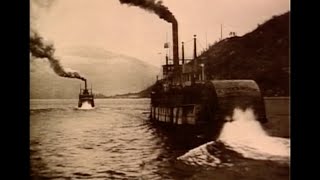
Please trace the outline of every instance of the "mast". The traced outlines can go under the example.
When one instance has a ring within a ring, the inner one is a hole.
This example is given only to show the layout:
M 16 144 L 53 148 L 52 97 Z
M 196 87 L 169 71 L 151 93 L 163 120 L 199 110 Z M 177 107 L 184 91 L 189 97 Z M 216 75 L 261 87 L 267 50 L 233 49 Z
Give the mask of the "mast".
M 182 64 L 186 63 L 185 62 L 184 55 L 184 42 L 182 42 Z

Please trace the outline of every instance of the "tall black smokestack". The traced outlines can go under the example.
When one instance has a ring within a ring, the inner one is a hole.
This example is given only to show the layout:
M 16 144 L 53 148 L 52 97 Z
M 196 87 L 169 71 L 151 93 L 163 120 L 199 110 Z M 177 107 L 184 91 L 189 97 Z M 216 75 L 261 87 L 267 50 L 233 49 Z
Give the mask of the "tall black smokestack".
M 196 35 L 194 35 L 194 71 L 196 75 L 198 69 L 197 58 L 197 47 L 196 40 L 197 42 L 196 37 Z
M 172 13 L 167 7 L 163 5 L 161 0 L 158 1 L 154 0 L 119 0 L 121 4 L 126 4 L 140 7 L 150 12 L 152 12 L 158 15 L 160 17 L 159 18 L 163 19 L 168 22 L 172 23 L 172 27 L 173 45 L 173 57 L 174 65 L 177 66 L 179 65 L 179 61 L 178 38 L 178 24 L 176 19 Z
M 31 29 L 30 40 L 30 51 L 33 57 L 40 58 L 47 58 L 49 62 L 51 67 L 56 74 L 62 77 L 73 78 L 74 78 L 80 79 L 84 81 L 87 80 L 83 77 L 77 72 L 71 71 L 67 71 L 63 68 L 58 59 L 54 57 L 54 54 L 55 50 L 52 44 L 45 44 L 42 37 L 40 37 L 38 33 Z
M 172 23 L 172 29 L 173 45 L 173 56 L 174 66 L 178 66 L 179 64 L 179 52 L 178 47 L 179 49 L 178 44 L 178 25 L 176 21 Z

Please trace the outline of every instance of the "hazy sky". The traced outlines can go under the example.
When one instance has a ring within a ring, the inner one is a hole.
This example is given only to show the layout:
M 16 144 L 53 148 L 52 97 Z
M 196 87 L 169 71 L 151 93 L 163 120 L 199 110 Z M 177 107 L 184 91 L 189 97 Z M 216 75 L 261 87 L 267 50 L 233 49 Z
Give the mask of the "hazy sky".
M 153 14 L 137 7 L 130 7 L 125 4 L 121 5 L 119 0 L 55 0 L 51 7 L 43 9 L 32 15 L 37 15 L 36 25 L 38 32 L 47 39 L 53 42 L 57 50 L 65 47 L 80 46 L 92 46 L 135 57 L 154 65 L 158 66 L 164 62 L 164 58 L 165 53 L 163 45 L 167 38 L 171 44 L 171 25 Z M 186 57 L 192 57 L 192 42 L 193 34 L 197 34 L 200 43 L 198 47 L 199 51 L 206 46 L 207 41 L 209 45 L 220 38 L 220 26 L 222 23 L 223 29 L 223 37 L 227 37 L 230 31 L 234 31 L 240 36 L 255 29 L 259 23 L 261 24 L 273 16 L 287 12 L 290 8 L 290 0 L 163 0 L 163 4 L 167 6 L 174 15 L 178 21 L 179 27 L 179 42 L 184 41 L 190 43 L 186 43 Z

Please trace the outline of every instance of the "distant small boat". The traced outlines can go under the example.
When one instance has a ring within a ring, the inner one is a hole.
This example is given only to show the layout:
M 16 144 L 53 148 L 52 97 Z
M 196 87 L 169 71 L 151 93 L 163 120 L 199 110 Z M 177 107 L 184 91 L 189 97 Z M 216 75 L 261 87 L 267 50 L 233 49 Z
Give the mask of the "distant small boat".
M 95 106 L 94 101 L 94 96 L 92 92 L 92 86 L 89 92 L 89 89 L 87 87 L 87 82 L 85 79 L 85 87 L 86 88 L 82 89 L 80 84 L 80 91 L 79 96 L 78 107 L 81 108 L 83 104 L 83 103 L 87 102 L 88 103 L 93 107 Z

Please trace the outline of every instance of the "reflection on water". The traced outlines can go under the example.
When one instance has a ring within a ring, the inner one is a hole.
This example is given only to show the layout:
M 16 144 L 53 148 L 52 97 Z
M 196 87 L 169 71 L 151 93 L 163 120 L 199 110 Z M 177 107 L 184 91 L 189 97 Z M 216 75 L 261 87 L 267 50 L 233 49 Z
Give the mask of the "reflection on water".
M 199 144 L 188 143 L 188 140 L 182 141 L 177 140 L 174 133 L 170 133 L 154 127 L 148 120 L 150 99 L 96 99 L 96 109 L 81 111 L 76 108 L 77 100 L 31 100 L 30 119 L 30 139 L 31 173 L 32 179 L 209 179 L 223 177 L 227 179 L 237 179 L 241 176 L 253 179 L 270 177 L 270 173 L 275 174 L 273 179 L 288 179 L 288 166 L 274 164 L 270 167 L 270 162 L 247 159 L 233 152 L 224 151 L 223 148 L 212 151 L 216 152 L 220 151 L 234 166 L 225 166 L 218 169 L 212 169 L 205 167 L 197 167 L 183 163 L 176 159 Z M 253 171 L 253 167 L 262 169 Z

